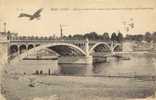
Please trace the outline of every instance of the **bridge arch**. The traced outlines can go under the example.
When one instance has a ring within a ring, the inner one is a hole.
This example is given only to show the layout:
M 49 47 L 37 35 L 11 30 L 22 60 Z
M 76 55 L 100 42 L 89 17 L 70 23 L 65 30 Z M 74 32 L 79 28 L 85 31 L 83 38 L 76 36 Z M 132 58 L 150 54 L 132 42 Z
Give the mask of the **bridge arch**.
M 28 46 L 28 50 L 32 49 L 33 47 L 34 49 L 34 45 L 33 44 L 29 44 Z
M 9 53 L 12 54 L 19 52 L 18 51 L 18 46 L 16 45 L 11 45 L 9 49 Z
M 84 56 L 87 56 L 86 51 L 85 53 L 82 49 L 75 45 L 67 43 L 49 43 L 51 44 L 41 45 L 37 47 L 35 47 L 25 52 L 20 55 L 19 55 L 12 60 L 14 62 L 21 60 L 26 57 L 30 54 L 32 54 L 42 49 L 47 48 L 51 48 L 49 49 L 55 50 L 53 51 L 57 53 L 60 54 L 59 50 L 61 50 L 57 48 L 61 47 L 65 47 L 67 49 L 71 49 L 71 48 L 76 50 Z
M 111 51 L 111 47 L 105 42 L 99 42 L 97 43 L 90 48 L 89 53 L 91 53 L 95 50 L 94 49 L 101 45 L 105 47 L 110 51 Z
M 27 46 L 23 44 L 19 46 L 19 50 L 20 54 L 24 52 L 25 50 L 26 52 Z

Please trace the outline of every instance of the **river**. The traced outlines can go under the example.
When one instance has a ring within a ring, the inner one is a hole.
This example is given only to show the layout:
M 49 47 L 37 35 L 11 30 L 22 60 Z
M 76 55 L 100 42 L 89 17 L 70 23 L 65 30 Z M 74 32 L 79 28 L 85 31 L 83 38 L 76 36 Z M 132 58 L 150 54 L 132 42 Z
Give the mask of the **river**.
M 91 65 L 80 65 L 64 64 L 58 65 L 61 66 L 62 72 L 63 74 L 68 75 L 92 75 L 96 76 L 101 75 L 101 76 L 108 75 L 141 75 L 147 75 L 151 76 L 156 74 L 156 55 L 148 54 L 127 54 L 123 56 L 125 56 L 130 58 L 130 60 L 122 60 L 115 58 L 111 57 L 107 58 L 107 62 L 103 63 L 98 63 Z

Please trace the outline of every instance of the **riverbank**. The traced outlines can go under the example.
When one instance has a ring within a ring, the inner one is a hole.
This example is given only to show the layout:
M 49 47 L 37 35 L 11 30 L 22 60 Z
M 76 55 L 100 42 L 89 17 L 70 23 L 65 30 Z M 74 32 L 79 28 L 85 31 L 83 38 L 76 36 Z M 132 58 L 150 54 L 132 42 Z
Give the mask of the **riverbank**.
M 152 87 L 155 87 L 155 82 L 153 81 L 142 81 L 130 78 L 122 78 L 98 77 L 94 77 L 66 76 L 49 76 L 21 75 L 4 75 L 3 85 L 5 96 L 8 100 L 37 100 L 37 97 L 38 98 L 56 98 L 53 100 L 111 100 L 115 99 L 116 100 L 116 98 L 120 100 L 125 100 L 129 98 L 134 98 L 132 99 L 139 98 L 145 98 L 154 95 L 154 93 L 155 89 Z M 39 100 L 41 100 L 42 99 L 38 99 Z

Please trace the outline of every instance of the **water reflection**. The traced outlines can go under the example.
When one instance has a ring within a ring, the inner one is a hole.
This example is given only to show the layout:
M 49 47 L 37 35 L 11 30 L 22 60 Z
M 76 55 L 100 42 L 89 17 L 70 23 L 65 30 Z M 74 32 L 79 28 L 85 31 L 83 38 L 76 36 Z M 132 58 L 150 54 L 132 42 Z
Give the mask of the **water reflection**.
M 85 64 L 87 65 L 83 64 L 61 64 L 59 65 L 61 70 L 61 75 L 74 75 L 78 76 L 91 75 L 93 74 L 93 66 L 91 65 Z
M 63 64 L 59 65 L 61 68 L 61 73 L 64 75 L 120 75 L 147 75 L 152 76 L 156 74 L 155 71 L 156 73 L 155 69 L 156 65 L 155 60 L 156 62 L 156 56 L 150 55 L 139 55 L 141 54 L 136 55 L 132 55 L 128 54 L 130 55 L 125 55 L 131 58 L 130 60 L 119 60 L 115 58 L 108 58 L 107 62 L 103 63 L 96 63 L 92 65 L 84 65 L 78 64 L 80 65 L 72 64 Z

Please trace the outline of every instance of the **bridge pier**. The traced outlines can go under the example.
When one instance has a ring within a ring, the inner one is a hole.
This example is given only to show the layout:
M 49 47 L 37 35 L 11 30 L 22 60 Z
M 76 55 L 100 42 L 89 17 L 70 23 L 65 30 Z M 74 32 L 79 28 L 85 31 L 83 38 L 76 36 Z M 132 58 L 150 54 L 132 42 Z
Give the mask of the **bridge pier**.
M 86 56 L 89 56 L 90 55 L 89 50 L 89 41 L 90 40 L 86 39 L 85 48 Z
M 0 63 L 1 65 L 6 64 L 8 63 L 9 59 L 8 60 L 9 48 L 9 42 L 7 38 L 7 33 L 3 32 L 4 33 L 0 32 L 0 56 L 1 58 Z
M 6 64 L 7 64 L 9 60 L 8 57 L 8 51 L 9 43 L 5 41 L 4 42 L 0 41 L 0 58 L 1 56 L 0 64 L 3 64 L 1 65 Z

